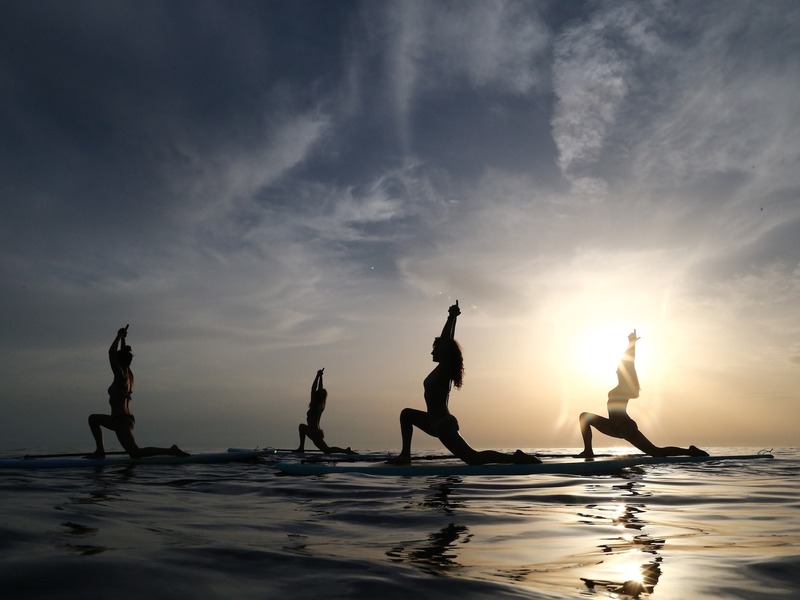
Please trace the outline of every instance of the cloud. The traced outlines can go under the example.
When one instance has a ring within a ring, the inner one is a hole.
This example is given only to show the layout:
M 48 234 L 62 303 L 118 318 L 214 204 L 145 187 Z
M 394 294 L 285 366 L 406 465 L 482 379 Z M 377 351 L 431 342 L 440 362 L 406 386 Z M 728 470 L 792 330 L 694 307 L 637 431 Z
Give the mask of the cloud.
M 246 205 L 256 200 L 260 193 L 297 165 L 303 162 L 328 130 L 329 120 L 323 115 L 313 113 L 271 118 L 271 123 L 262 125 L 263 134 L 251 140 L 252 135 L 238 137 L 234 135 L 211 149 L 193 146 L 187 142 L 176 142 L 180 159 L 169 165 L 170 189 L 184 203 L 182 218 L 198 222 L 220 218 L 234 219 L 233 210 L 247 210 Z
M 10 357 L 3 374 L 24 403 L 27 380 L 42 367 L 55 382 L 105 380 L 105 340 L 119 325 L 130 322 L 157 397 L 176 398 L 181 410 L 211 397 L 258 398 L 268 389 L 290 398 L 298 380 L 305 399 L 307 363 L 337 364 L 346 401 L 356 405 L 377 388 L 397 405 L 419 389 L 416 370 L 429 368 L 427 336 L 435 334 L 447 305 L 458 297 L 469 314 L 471 381 L 493 381 L 492 393 L 514 398 L 530 386 L 530 372 L 559 371 L 535 392 L 560 398 L 559 383 L 580 377 L 568 357 L 573 335 L 597 324 L 634 321 L 672 351 L 664 362 L 666 386 L 707 383 L 723 395 L 752 393 L 758 373 L 733 390 L 726 370 L 744 371 L 750 361 L 772 378 L 771 398 L 786 398 L 796 375 L 798 228 L 800 93 L 797 3 L 653 2 L 571 3 L 414 1 L 397 3 L 321 3 L 312 10 L 204 2 L 188 12 L 156 4 L 82 3 L 70 11 L 55 3 L 10 5 L 0 27 L 0 84 L 6 92 L 1 108 L 0 247 L 2 350 Z M 37 397 L 44 403 L 52 384 L 36 382 Z M 276 424 L 286 409 L 275 403 Z
M 377 16 L 371 9 L 366 13 L 369 20 L 377 19 L 376 27 L 387 37 L 386 58 L 390 95 L 401 137 L 410 150 L 411 111 L 420 98 L 448 87 L 461 87 L 465 80 L 469 89 L 522 95 L 545 84 L 546 80 L 542 73 L 545 55 L 550 43 L 550 34 L 531 5 L 526 3 L 490 1 L 478 3 L 454 4 L 439 2 L 412 1 L 386 5 L 385 12 Z
M 649 7 L 625 3 L 592 14 L 586 21 L 569 29 L 556 40 L 554 55 L 554 89 L 557 99 L 553 120 L 553 133 L 559 153 L 558 164 L 566 176 L 572 177 L 597 161 L 606 144 L 609 133 L 617 123 L 623 103 L 636 85 L 636 63 L 658 46 L 651 35 L 645 33 L 653 19 Z

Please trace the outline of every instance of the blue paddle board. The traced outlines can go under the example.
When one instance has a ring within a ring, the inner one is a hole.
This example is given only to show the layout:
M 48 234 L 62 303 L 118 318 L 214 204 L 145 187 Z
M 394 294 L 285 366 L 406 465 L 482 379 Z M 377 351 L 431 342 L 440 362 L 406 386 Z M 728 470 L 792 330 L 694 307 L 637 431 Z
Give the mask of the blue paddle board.
M 460 475 L 466 476 L 479 475 L 521 475 L 544 474 L 600 475 L 617 473 L 624 468 L 641 465 L 716 462 L 721 461 L 761 459 L 774 458 L 770 453 L 750 455 L 653 457 L 647 455 L 617 459 L 566 461 L 548 461 L 538 464 L 502 464 L 470 465 L 460 462 L 419 463 L 408 465 L 394 465 L 383 463 L 354 463 L 340 464 L 332 463 L 280 461 L 274 465 L 281 472 L 294 475 L 320 475 L 332 473 L 355 473 L 376 475 L 413 476 Z
M 109 455 L 101 459 L 82 458 L 78 456 L 24 457 L 0 458 L 0 469 L 41 469 L 120 466 L 133 465 L 205 464 L 244 461 L 251 460 L 261 456 L 268 456 L 274 454 L 273 448 L 263 450 L 252 450 L 236 452 L 204 453 L 191 454 L 187 456 L 161 456 L 133 459 L 126 455 Z

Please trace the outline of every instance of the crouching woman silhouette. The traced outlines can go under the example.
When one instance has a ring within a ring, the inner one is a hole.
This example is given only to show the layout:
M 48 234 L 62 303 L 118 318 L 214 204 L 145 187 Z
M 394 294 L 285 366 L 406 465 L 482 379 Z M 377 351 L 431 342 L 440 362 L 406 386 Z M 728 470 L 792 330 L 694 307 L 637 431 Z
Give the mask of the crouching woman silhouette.
M 402 447 L 400 454 L 387 462 L 394 464 L 409 464 L 411 460 L 411 444 L 414 426 L 431 436 L 438 438 L 451 453 L 468 464 L 507 463 L 537 463 L 542 462 L 536 457 L 517 450 L 513 455 L 490 450 L 480 451 L 473 449 L 459 433 L 459 425 L 455 416 L 450 413 L 448 404 L 451 387 L 461 388 L 464 374 L 462 351 L 454 336 L 457 317 L 461 314 L 457 302 L 448 309 L 448 316 L 440 337 L 434 339 L 432 351 L 432 360 L 438 364 L 423 382 L 426 411 L 409 408 L 403 409 L 400 416 Z
M 317 371 L 311 390 L 309 406 L 306 417 L 306 423 L 300 423 L 299 428 L 300 443 L 295 452 L 304 452 L 305 440 L 307 436 L 313 442 L 316 447 L 324 453 L 335 453 L 356 454 L 350 447 L 342 448 L 335 446 L 328 446 L 324 439 L 324 432 L 320 426 L 320 421 L 323 411 L 325 410 L 327 398 L 327 391 L 323 385 L 323 376 L 324 368 Z
M 114 379 L 108 390 L 111 414 L 91 414 L 87 420 L 96 444 L 96 450 L 85 458 L 104 458 L 105 452 L 102 427 L 113 430 L 124 450 L 133 458 L 140 458 L 163 455 L 189 456 L 175 444 L 169 448 L 151 447 L 139 448 L 134 437 L 135 418 L 130 409 L 131 396 L 134 385 L 134 377 L 130 366 L 133 356 L 130 346 L 125 344 L 128 329 L 128 325 L 119 330 L 108 351 L 109 360 Z
M 617 371 L 618 385 L 608 392 L 607 406 L 609 417 L 607 418 L 592 413 L 584 412 L 579 417 L 580 427 L 585 449 L 577 456 L 588 458 L 594 457 L 592 445 L 592 427 L 604 434 L 615 438 L 624 439 L 646 454 L 653 456 L 677 456 L 681 455 L 698 456 L 708 456 L 708 453 L 692 445 L 687 449 L 673 446 L 661 447 L 655 446 L 639 429 L 636 423 L 627 413 L 628 400 L 639 397 L 640 386 L 635 367 L 635 355 L 636 343 L 639 339 L 635 329 L 628 337 L 628 346 L 624 352 Z

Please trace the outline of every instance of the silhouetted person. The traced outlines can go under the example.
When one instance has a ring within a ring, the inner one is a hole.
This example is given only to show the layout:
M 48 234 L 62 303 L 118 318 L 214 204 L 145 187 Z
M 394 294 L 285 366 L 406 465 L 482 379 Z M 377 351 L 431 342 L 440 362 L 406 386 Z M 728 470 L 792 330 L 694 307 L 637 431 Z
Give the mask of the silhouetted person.
M 103 458 L 105 454 L 102 427 L 113 430 L 125 451 L 133 458 L 139 458 L 162 455 L 189 456 L 176 445 L 167 448 L 151 447 L 139 448 L 136 443 L 133 432 L 136 420 L 130 410 L 131 395 L 134 387 L 134 376 L 130 367 L 133 356 L 130 346 L 125 344 L 128 326 L 119 330 L 108 352 L 111 369 L 115 377 L 108 391 L 111 414 L 93 414 L 89 416 L 88 422 L 96 444 L 96 451 L 86 458 Z
M 324 432 L 319 425 L 322 414 L 326 407 L 327 391 L 323 386 L 323 375 L 324 369 L 319 369 L 312 385 L 309 406 L 306 417 L 306 423 L 300 423 L 299 428 L 300 444 L 296 451 L 299 452 L 304 452 L 305 438 L 308 437 L 318 449 L 325 453 L 339 453 L 354 454 L 350 447 L 344 449 L 336 446 L 328 446 L 324 440 Z
M 584 444 L 584 449 L 579 456 L 588 458 L 593 456 L 591 426 L 606 435 L 626 440 L 644 453 L 654 456 L 677 456 L 681 455 L 698 456 L 708 456 L 708 453 L 692 445 L 688 449 L 673 446 L 657 447 L 640 432 L 636 423 L 626 412 L 628 401 L 639 396 L 640 387 L 635 367 L 635 346 L 638 339 L 635 329 L 628 337 L 628 345 L 623 355 L 617 370 L 618 385 L 608 392 L 608 418 L 586 412 L 582 413 L 579 418 L 580 426 Z
M 387 462 L 395 464 L 408 464 L 411 459 L 411 442 L 415 426 L 430 436 L 437 437 L 447 449 L 460 459 L 469 464 L 506 463 L 537 463 L 541 462 L 537 457 L 525 454 L 520 449 L 511 455 L 491 450 L 476 451 L 459 435 L 459 425 L 457 419 L 449 412 L 448 403 L 450 390 L 452 385 L 460 389 L 463 381 L 463 355 L 460 347 L 454 338 L 455 327 L 460 311 L 457 302 L 448 309 L 448 316 L 441 335 L 433 341 L 432 360 L 438 364 L 423 382 L 426 411 L 409 408 L 403 409 L 400 416 L 402 447 L 400 454 Z

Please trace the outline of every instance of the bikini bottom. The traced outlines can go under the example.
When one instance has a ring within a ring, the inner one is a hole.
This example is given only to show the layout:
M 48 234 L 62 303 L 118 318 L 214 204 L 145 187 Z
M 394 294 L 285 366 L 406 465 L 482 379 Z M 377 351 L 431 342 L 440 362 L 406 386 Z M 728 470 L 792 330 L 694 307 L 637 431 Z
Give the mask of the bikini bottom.
M 459 423 L 454 415 L 446 415 L 436 420 L 433 424 L 433 429 L 438 437 L 444 433 L 451 432 L 459 432 Z

